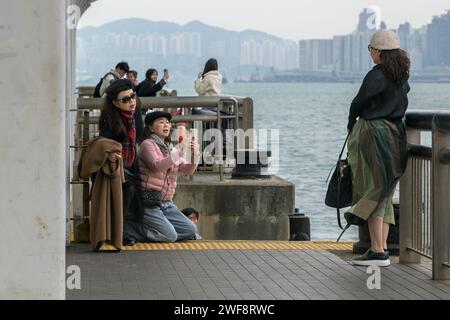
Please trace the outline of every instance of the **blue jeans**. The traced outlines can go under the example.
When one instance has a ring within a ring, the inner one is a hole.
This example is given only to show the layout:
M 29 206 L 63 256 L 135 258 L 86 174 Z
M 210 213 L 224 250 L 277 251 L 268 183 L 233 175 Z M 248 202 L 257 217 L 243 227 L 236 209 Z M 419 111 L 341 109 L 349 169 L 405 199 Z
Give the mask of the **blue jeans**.
M 194 239 L 197 232 L 197 226 L 182 213 L 179 210 L 172 201 L 163 201 L 161 207 L 144 208 L 144 216 L 142 222 L 138 223 L 134 221 L 126 221 L 124 228 L 124 236 L 131 240 L 134 240 L 138 242 L 171 242 Z

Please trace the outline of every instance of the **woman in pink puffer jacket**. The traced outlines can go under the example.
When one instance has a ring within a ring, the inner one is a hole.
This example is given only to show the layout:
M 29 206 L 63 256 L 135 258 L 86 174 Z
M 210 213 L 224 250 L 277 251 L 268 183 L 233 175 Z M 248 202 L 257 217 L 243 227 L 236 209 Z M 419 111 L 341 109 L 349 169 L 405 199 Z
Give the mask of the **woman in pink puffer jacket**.
M 190 154 L 187 161 L 183 156 L 183 151 L 181 147 L 181 137 L 178 145 L 174 147 L 170 142 L 171 126 L 171 114 L 160 110 L 147 115 L 145 119 L 144 140 L 140 146 L 138 153 L 139 171 L 139 181 L 143 196 L 144 212 L 142 222 L 127 222 L 125 226 L 125 237 L 133 242 L 171 242 L 195 239 L 197 228 L 176 206 L 172 200 L 175 193 L 178 172 L 191 175 L 195 172 L 199 161 L 198 142 L 190 141 Z M 161 201 L 156 200 L 159 196 Z

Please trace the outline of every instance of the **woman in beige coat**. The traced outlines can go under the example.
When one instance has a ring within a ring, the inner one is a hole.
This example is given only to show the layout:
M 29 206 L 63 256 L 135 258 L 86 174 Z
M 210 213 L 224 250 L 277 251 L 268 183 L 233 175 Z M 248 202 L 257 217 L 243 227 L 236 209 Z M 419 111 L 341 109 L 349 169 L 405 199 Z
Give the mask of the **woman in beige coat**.
M 216 59 L 212 58 L 205 63 L 204 71 L 199 73 L 198 77 L 195 81 L 195 89 L 199 96 L 217 96 L 221 94 L 222 75 L 218 72 L 218 63 Z

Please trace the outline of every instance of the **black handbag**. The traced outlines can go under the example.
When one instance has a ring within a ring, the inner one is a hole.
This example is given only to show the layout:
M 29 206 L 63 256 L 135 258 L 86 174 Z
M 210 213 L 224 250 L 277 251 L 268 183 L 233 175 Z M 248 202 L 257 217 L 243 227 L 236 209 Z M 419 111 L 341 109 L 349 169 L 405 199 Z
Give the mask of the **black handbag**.
M 162 195 L 161 191 L 151 190 L 142 190 L 142 201 L 144 206 L 148 208 L 155 207 L 160 207 L 162 202 Z
M 328 187 L 325 199 L 325 204 L 330 207 L 337 209 L 338 215 L 339 219 L 339 209 L 347 207 L 352 204 L 352 190 L 351 169 L 348 163 L 348 158 L 342 160 L 342 156 L 348 139 L 348 135 L 341 150 L 341 151 L 337 162 L 332 175 L 327 177 L 327 182 L 329 181 Z M 339 220 L 340 227 L 342 227 Z
M 351 168 L 348 162 L 348 156 L 345 160 L 341 158 L 348 140 L 348 135 L 342 149 L 331 179 L 328 178 L 329 183 L 325 200 L 326 205 L 337 209 L 337 218 L 339 227 L 343 230 L 336 241 L 338 242 L 347 229 L 352 225 L 362 226 L 366 221 L 349 212 L 344 212 L 344 217 L 347 223 L 345 227 L 342 227 L 340 215 L 340 209 L 351 206 L 353 197 L 352 190 L 352 185 Z
M 351 171 L 350 167 L 348 163 L 348 159 L 339 159 L 337 164 L 329 182 L 329 183 L 325 199 L 325 204 L 330 207 L 338 209 L 349 207 L 352 203 L 352 190 Z

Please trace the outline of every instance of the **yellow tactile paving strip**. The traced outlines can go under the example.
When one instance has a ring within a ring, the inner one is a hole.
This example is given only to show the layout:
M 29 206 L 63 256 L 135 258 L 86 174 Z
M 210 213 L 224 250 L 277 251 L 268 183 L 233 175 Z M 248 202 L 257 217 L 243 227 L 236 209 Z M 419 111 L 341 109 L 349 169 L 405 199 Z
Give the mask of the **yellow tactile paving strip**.
M 353 242 L 341 242 L 337 243 L 332 241 L 295 242 L 283 241 L 187 241 L 189 242 L 171 243 L 140 243 L 133 246 L 124 246 L 122 250 L 125 251 L 141 251 L 164 250 L 351 250 L 352 248 Z M 114 247 L 109 245 L 105 245 L 99 250 L 104 251 L 113 251 Z

